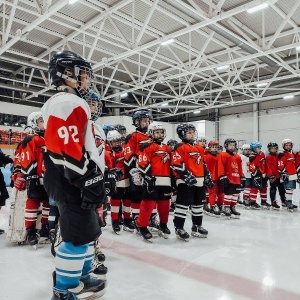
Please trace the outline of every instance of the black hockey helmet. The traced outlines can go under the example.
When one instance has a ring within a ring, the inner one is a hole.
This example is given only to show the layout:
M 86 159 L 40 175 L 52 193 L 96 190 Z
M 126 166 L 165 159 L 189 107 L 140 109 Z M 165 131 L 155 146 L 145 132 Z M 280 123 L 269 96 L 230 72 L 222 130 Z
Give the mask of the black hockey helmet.
M 186 139 L 186 135 L 187 131 L 191 129 L 195 131 L 195 135 L 197 135 L 197 131 L 194 125 L 192 124 L 187 123 L 183 123 L 178 125 L 176 131 L 178 135 L 178 136 L 181 140 L 189 143 L 193 143 L 196 140 L 197 136 L 194 137 L 194 140 L 188 140 Z
M 52 84 L 58 87 L 67 80 L 68 80 L 79 85 L 76 89 L 78 96 L 86 100 L 88 99 L 89 95 L 89 90 L 97 91 L 93 82 L 94 76 L 93 71 L 90 63 L 86 61 L 83 57 L 73 52 L 69 51 L 62 51 L 54 54 L 51 59 L 49 63 L 48 69 L 52 82 Z M 90 86 L 88 90 L 81 89 L 80 79 L 80 75 L 82 71 L 86 72 L 89 76 L 90 80 Z
M 227 138 L 224 142 L 224 147 L 227 151 L 228 146 L 230 143 L 234 143 L 235 145 L 235 149 L 237 147 L 237 143 L 235 139 L 231 138 Z
M 170 139 L 167 143 L 167 144 L 170 148 L 173 152 L 175 148 L 178 143 L 176 140 L 172 139 Z
M 153 120 L 152 115 L 149 110 L 144 109 L 140 109 L 142 110 L 138 110 L 133 113 L 132 118 L 133 124 L 135 127 L 139 127 L 140 125 L 140 120 L 144 118 L 149 118 L 149 121 L 151 121 Z
M 122 136 L 122 134 L 126 134 L 127 129 L 126 128 L 124 125 L 118 124 L 116 125 L 114 125 L 115 130 L 117 130 Z
M 269 142 L 267 146 L 268 150 L 269 149 L 273 147 L 277 147 L 275 148 L 278 149 L 278 144 L 275 142 Z

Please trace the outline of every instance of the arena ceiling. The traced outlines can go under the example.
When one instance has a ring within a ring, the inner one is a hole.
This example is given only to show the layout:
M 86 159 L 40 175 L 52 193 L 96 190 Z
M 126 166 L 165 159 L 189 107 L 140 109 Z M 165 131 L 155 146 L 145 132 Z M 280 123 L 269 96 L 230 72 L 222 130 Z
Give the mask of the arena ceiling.
M 173 121 L 180 116 L 186 116 L 210 109 L 274 100 L 280 100 L 287 96 L 300 94 L 299 86 L 300 16 L 300 0 L 132 0 L 78 0 L 73 3 L 69 0 L 0 0 L 0 99 L 22 104 L 41 106 L 54 92 L 46 69 L 49 59 L 54 52 L 65 49 L 76 52 L 91 61 L 96 75 L 97 86 L 105 103 L 107 113 L 128 114 L 142 107 L 151 108 L 157 119 Z

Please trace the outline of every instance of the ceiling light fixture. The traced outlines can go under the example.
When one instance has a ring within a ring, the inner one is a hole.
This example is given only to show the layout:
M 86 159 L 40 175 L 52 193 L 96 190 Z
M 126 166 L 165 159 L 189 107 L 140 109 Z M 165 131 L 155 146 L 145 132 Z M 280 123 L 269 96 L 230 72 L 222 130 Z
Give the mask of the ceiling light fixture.
M 196 114 L 200 114 L 201 112 L 201 110 L 197 110 L 192 113 Z
M 282 98 L 286 100 L 294 98 L 294 95 L 287 95 Z
M 267 8 L 269 4 L 265 2 L 266 3 L 263 3 L 254 7 L 251 8 L 247 10 L 247 13 L 251 14 L 252 13 L 256 12 L 263 9 Z
M 298 46 L 297 48 L 296 46 L 296 51 L 300 51 L 300 46 Z
M 119 96 L 122 98 L 126 98 L 128 95 L 128 93 L 124 93 Z
M 268 83 L 266 82 L 262 83 L 260 83 L 255 86 L 259 87 L 264 87 L 268 85 Z
M 229 65 L 224 65 L 216 68 L 218 69 L 216 70 L 220 71 L 225 70 L 229 68 Z
M 161 45 L 167 45 L 172 43 L 176 40 L 172 39 L 169 39 L 169 40 L 162 42 Z
M 162 103 L 161 106 L 168 106 L 168 102 L 164 102 L 166 103 Z

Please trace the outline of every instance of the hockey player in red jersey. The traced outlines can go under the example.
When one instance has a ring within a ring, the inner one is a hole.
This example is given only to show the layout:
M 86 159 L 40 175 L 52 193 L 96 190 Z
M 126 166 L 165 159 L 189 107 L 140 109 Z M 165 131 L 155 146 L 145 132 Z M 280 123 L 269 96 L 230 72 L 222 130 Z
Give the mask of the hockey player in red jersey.
M 26 181 L 27 193 L 27 197 L 25 208 L 25 227 L 27 231 L 27 240 L 30 245 L 36 247 L 40 237 L 45 238 L 49 238 L 49 228 L 48 224 L 49 206 L 48 196 L 43 184 L 44 166 L 44 153 L 45 149 L 44 132 L 44 122 L 41 112 L 33 112 L 28 116 L 27 127 L 29 130 L 30 134 L 25 137 L 18 148 L 17 155 L 18 155 L 19 165 L 21 168 L 21 174 L 17 172 L 14 176 L 15 181 L 14 185 L 17 190 L 22 190 L 25 188 L 24 183 L 24 178 Z M 36 230 L 36 225 L 38 210 L 40 206 L 42 202 L 42 227 L 40 231 Z
M 215 217 L 220 217 L 220 212 L 219 207 L 222 207 L 224 200 L 224 190 L 219 181 L 218 174 L 218 160 L 217 155 L 219 143 L 213 140 L 208 143 L 208 151 L 205 157 L 205 161 L 207 166 L 207 170 L 211 173 L 212 179 L 214 183 L 214 186 L 210 188 L 207 188 L 209 196 L 207 205 L 205 205 L 205 210 L 206 214 Z
M 184 123 L 177 126 L 177 133 L 182 142 L 179 143 L 172 154 L 171 165 L 177 177 L 177 196 L 175 212 L 173 221 L 175 226 L 175 230 L 177 238 L 187 241 L 189 238 L 189 234 L 184 229 L 184 225 L 188 208 L 191 204 L 192 223 L 193 223 L 191 231 L 192 236 L 199 237 L 207 237 L 208 231 L 202 227 L 203 213 L 203 203 L 205 200 L 205 186 L 212 187 L 213 183 L 211 178 L 211 174 L 206 170 L 204 159 L 204 151 L 202 146 L 195 144 L 197 133 L 195 126 L 191 124 Z
M 137 161 L 139 149 L 142 144 L 150 141 L 147 133 L 148 127 L 152 120 L 152 115 L 148 110 L 142 109 L 134 112 L 132 118 L 133 124 L 136 128 L 136 131 L 128 135 L 125 140 L 124 147 L 124 161 L 127 169 L 130 175 L 130 192 L 131 206 L 132 216 L 135 221 L 139 213 L 140 208 L 140 204 L 142 200 L 142 195 L 143 189 L 142 184 L 142 180 L 140 172 L 137 168 Z
M 44 158 L 46 169 L 44 179 L 45 187 L 50 197 L 54 199 L 59 209 L 61 236 L 63 241 L 58 248 L 55 259 L 56 271 L 53 275 L 54 283 L 52 300 L 81 299 L 90 295 L 96 299 L 104 295 L 105 282 L 91 274 L 95 240 L 102 234 L 97 209 L 102 203 L 105 196 L 104 182 L 107 182 L 107 188 L 112 190 L 116 182 L 116 178 L 111 174 L 104 179 L 105 162 L 99 159 L 99 153 L 95 141 L 95 134 L 91 117 L 91 112 L 87 102 L 90 98 L 90 94 L 95 92 L 95 87 L 93 83 L 93 72 L 90 64 L 83 58 L 75 53 L 68 51 L 63 51 L 53 55 L 49 64 L 49 71 L 52 82 L 57 88 L 58 93 L 51 97 L 42 108 L 46 128 L 45 135 L 45 142 L 47 149 Z
M 218 155 L 218 174 L 220 182 L 224 187 L 224 204 L 222 208 L 222 214 L 229 218 L 240 218 L 240 213 L 236 209 L 237 202 L 242 183 L 245 178 L 242 169 L 242 161 L 240 155 L 236 153 L 237 144 L 235 139 L 229 138 L 225 140 L 224 145 L 226 152 L 223 152 Z
M 293 192 L 296 187 L 297 173 L 296 165 L 295 160 L 295 156 L 292 150 L 293 148 L 293 141 L 290 139 L 284 139 L 282 142 L 283 152 L 279 154 L 278 159 L 278 170 L 280 174 L 280 178 L 284 185 L 285 190 L 286 206 L 289 211 L 292 212 L 298 208 L 297 206 L 292 203 Z
M 116 124 L 118 125 L 114 125 L 114 129 L 118 131 L 120 133 L 122 141 L 125 142 L 125 139 L 127 135 L 127 130 L 125 126 L 120 124 Z
M 295 155 L 295 162 L 297 174 L 297 181 L 300 185 L 300 151 L 298 151 Z
M 147 228 L 153 209 L 157 206 L 160 221 L 159 228 L 159 234 L 167 238 L 171 232 L 167 226 L 169 213 L 171 193 L 171 181 L 170 158 L 171 152 L 169 147 L 165 144 L 163 142 L 166 136 L 166 131 L 162 124 L 158 122 L 152 122 L 148 128 L 148 134 L 152 142 L 141 145 L 138 160 L 138 168 L 141 172 L 145 189 L 140 208 L 140 213 L 136 223 L 138 230 L 144 239 L 151 240 L 152 235 Z
M 120 134 L 117 130 L 113 130 L 108 132 L 107 137 L 107 141 L 110 146 L 111 150 L 110 151 L 106 151 L 105 156 L 106 167 L 109 169 L 118 168 L 123 171 L 123 175 L 120 181 L 117 182 L 116 191 L 112 193 L 111 198 L 111 212 L 112 228 L 115 233 L 119 234 L 121 230 L 119 220 L 119 215 L 120 205 L 122 205 L 122 209 L 124 218 L 123 224 L 124 222 L 123 228 L 125 231 L 134 232 L 134 227 L 133 223 L 131 219 L 131 211 L 130 213 L 131 202 L 129 198 L 129 175 L 124 163 L 123 140 Z
M 269 209 L 271 205 L 267 202 L 267 188 L 266 167 L 265 154 L 261 151 L 262 145 L 259 141 L 251 142 L 250 147 L 251 153 L 249 157 L 249 169 L 251 173 L 252 179 L 252 184 L 250 194 L 250 207 L 253 209 L 258 209 L 262 208 Z M 261 205 L 256 202 L 258 193 L 260 191 Z
M 281 209 L 279 208 L 281 207 L 277 204 L 276 197 L 276 191 L 278 187 L 278 189 L 281 200 L 282 205 L 286 206 L 285 193 L 285 191 L 284 186 L 282 182 L 280 182 L 280 174 L 278 171 L 278 144 L 275 142 L 270 142 L 267 146 L 269 153 L 266 157 L 266 176 L 269 181 L 270 185 L 270 189 L 269 192 L 272 208 L 272 209 L 277 210 Z

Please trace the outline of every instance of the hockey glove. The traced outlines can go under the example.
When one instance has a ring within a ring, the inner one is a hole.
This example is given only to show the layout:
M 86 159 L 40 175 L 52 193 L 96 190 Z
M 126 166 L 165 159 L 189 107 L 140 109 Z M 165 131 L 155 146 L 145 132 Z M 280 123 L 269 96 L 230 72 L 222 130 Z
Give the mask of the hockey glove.
M 276 178 L 273 174 L 269 176 L 269 179 L 270 183 L 274 183 L 276 180 Z
M 211 174 L 209 171 L 205 170 L 204 179 L 204 186 L 210 188 L 212 188 L 214 185 L 214 183 L 212 179 Z
M 297 176 L 297 182 L 300 183 L 300 173 L 298 173 Z
M 222 175 L 224 176 L 221 176 L 219 180 L 220 180 L 221 185 L 225 187 L 229 186 L 229 181 L 227 176 L 226 175 Z
M 106 195 L 111 195 L 115 192 L 116 188 L 116 183 L 121 179 L 123 175 L 123 171 L 121 169 L 117 168 L 114 168 L 107 171 L 105 171 L 105 191 Z
M 197 181 L 195 177 L 190 171 L 186 170 L 182 175 L 181 179 L 185 182 L 185 184 L 189 186 L 190 187 L 197 183 Z
M 16 173 L 18 174 L 14 174 L 14 178 L 13 179 L 14 183 L 14 187 L 19 191 L 22 191 L 26 189 L 26 180 L 24 179 L 24 175 L 21 173 Z
M 241 178 L 241 187 L 244 188 L 246 183 L 246 179 L 243 175 Z
M 92 210 L 99 208 L 102 204 L 104 200 L 105 196 L 104 177 L 102 173 L 98 171 L 94 170 L 90 171 L 81 178 L 74 183 L 74 185 L 78 187 L 81 191 L 81 208 L 86 209 L 94 209 Z
M 27 194 L 28 198 L 43 200 L 44 199 L 48 199 L 48 196 L 43 185 L 40 184 L 40 178 L 36 175 L 26 176 L 26 182 Z
M 256 176 L 252 178 L 253 183 L 253 187 L 260 189 L 262 188 L 262 177 L 260 176 Z
M 155 177 L 148 174 L 146 174 L 144 178 L 144 184 L 146 187 L 148 193 L 150 194 L 154 192 L 154 190 L 156 179 Z
M 143 184 L 143 179 L 140 172 L 137 168 L 132 168 L 129 172 L 130 175 L 132 180 L 133 184 L 137 186 L 142 186 Z
M 287 172 L 282 172 L 281 175 L 281 181 L 285 183 L 289 182 L 289 176 Z

